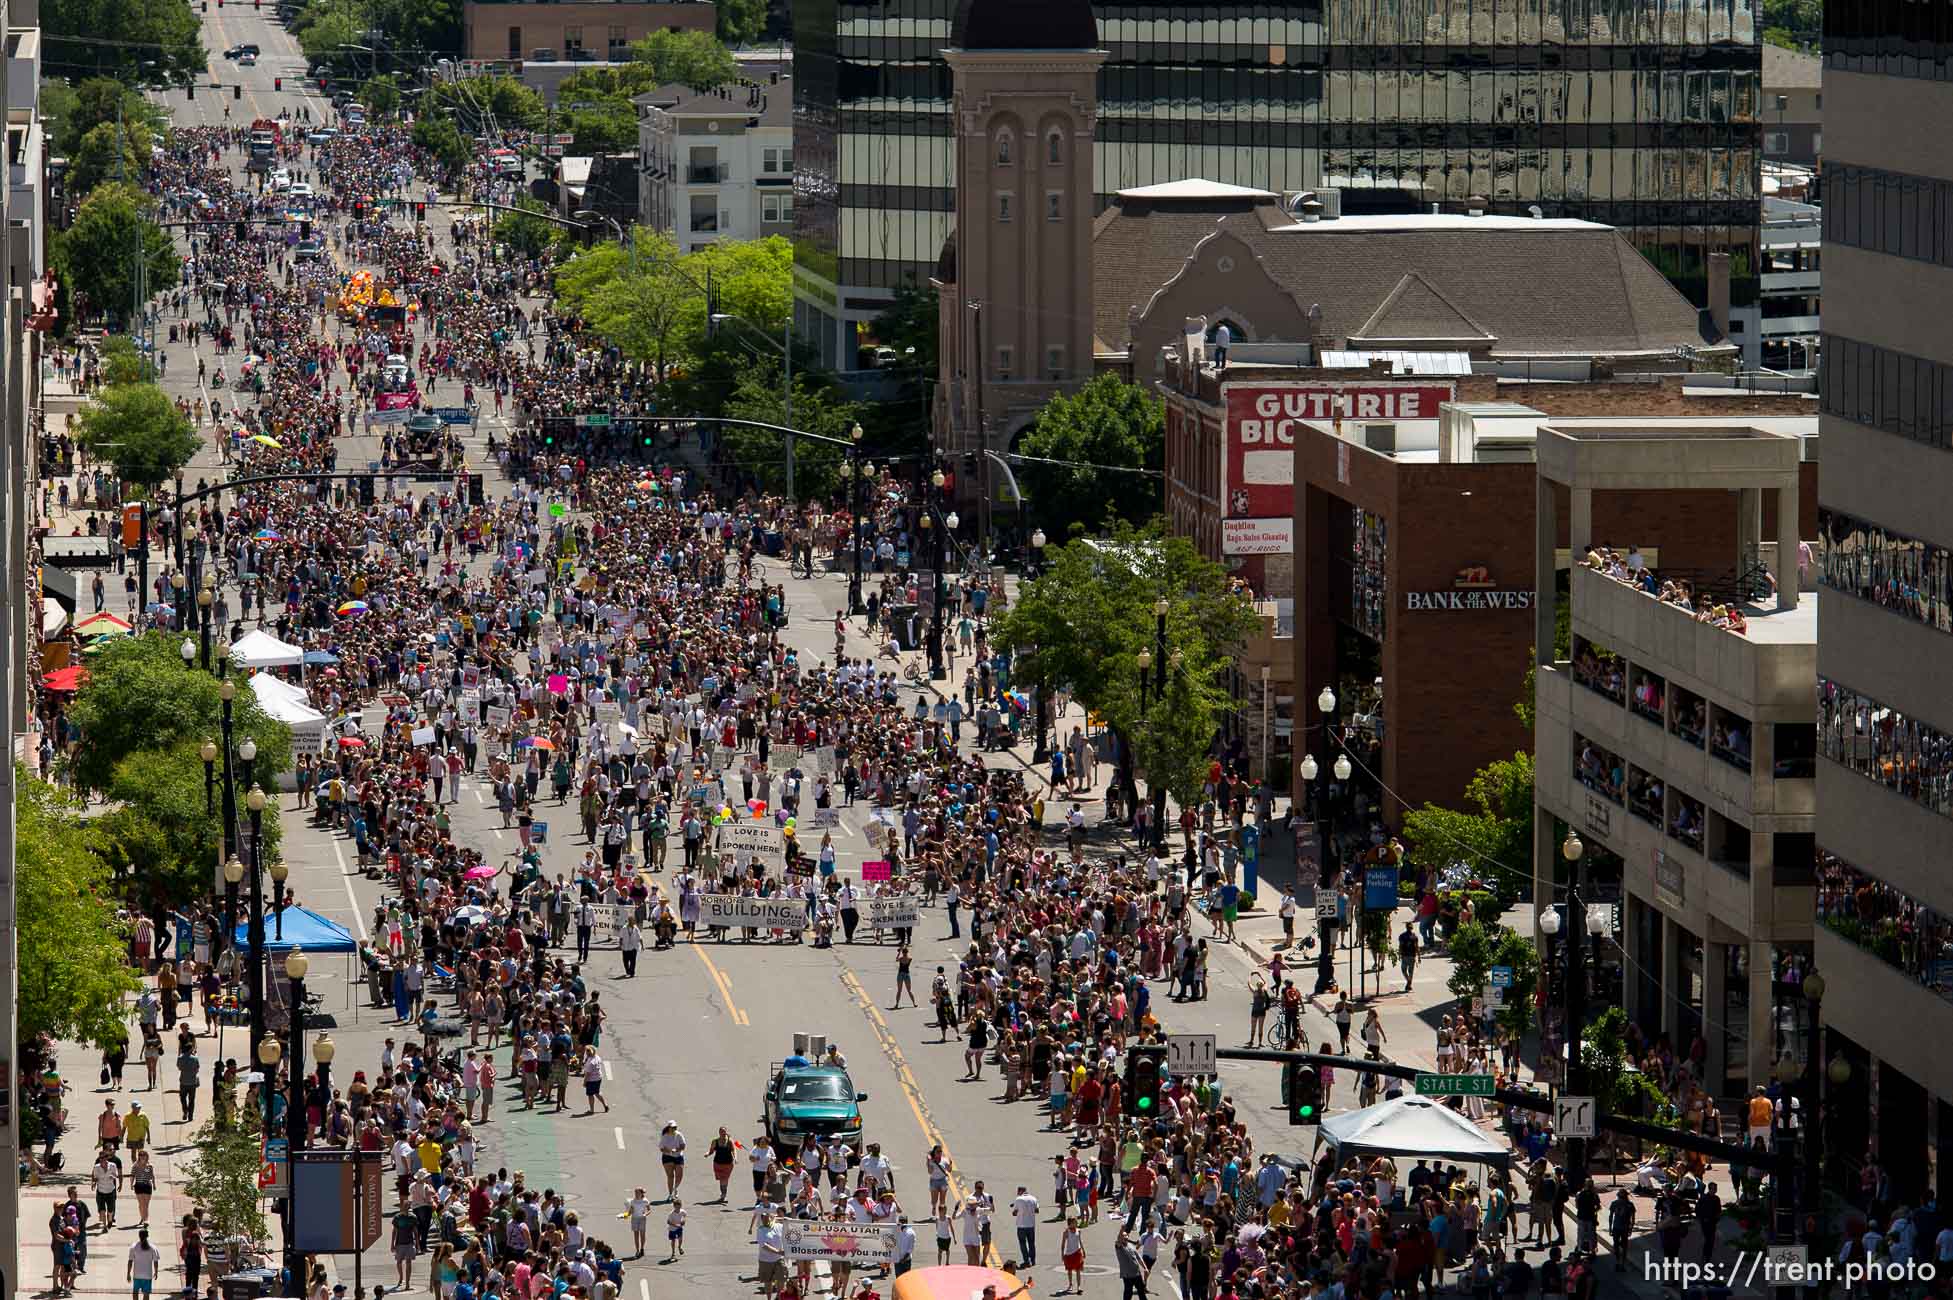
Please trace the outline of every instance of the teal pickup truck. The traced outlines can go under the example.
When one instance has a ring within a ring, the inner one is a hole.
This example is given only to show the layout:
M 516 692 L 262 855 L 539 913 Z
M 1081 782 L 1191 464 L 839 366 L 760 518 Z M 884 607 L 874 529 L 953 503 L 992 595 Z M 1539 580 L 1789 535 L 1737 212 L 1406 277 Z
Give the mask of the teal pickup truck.
M 861 1149 L 863 1123 L 860 1105 L 868 1095 L 857 1090 L 846 1070 L 837 1066 L 808 1063 L 801 1057 L 774 1065 L 765 1091 L 763 1125 L 775 1144 L 788 1152 L 796 1149 L 809 1134 L 825 1141 L 837 1135 L 858 1154 Z

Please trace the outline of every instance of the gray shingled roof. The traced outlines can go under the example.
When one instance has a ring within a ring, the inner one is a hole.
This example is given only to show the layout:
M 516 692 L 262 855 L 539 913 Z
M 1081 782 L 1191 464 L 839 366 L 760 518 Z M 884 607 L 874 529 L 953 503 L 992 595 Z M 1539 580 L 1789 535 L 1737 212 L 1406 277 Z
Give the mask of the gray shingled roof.
M 1822 61 L 1818 55 L 1791 50 L 1765 41 L 1762 46 L 1762 85 L 1765 91 L 1803 89 L 1816 90 L 1821 88 Z
M 1096 333 L 1106 344 L 1121 345 L 1130 305 L 1145 306 L 1159 288 L 1180 271 L 1200 240 L 1221 225 L 1246 242 L 1269 273 L 1298 302 L 1298 313 L 1320 303 L 1323 330 L 1339 344 L 1370 329 L 1382 336 L 1450 338 L 1490 334 L 1497 355 L 1647 352 L 1703 343 L 1699 312 L 1617 230 L 1584 222 L 1453 216 L 1357 217 L 1302 225 L 1270 203 L 1249 212 L 1214 210 L 1214 206 L 1158 203 L 1108 209 L 1096 225 L 1094 249 Z

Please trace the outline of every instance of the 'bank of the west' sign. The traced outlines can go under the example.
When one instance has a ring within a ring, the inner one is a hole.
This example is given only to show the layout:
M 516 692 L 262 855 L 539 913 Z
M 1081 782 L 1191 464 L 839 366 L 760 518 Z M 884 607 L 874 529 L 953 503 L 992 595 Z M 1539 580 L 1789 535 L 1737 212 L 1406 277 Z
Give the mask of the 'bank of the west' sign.
M 1406 592 L 1406 609 L 1412 612 L 1435 611 L 1531 610 L 1535 603 L 1535 592 L 1523 589 L 1499 589 L 1485 566 L 1472 566 L 1459 571 L 1450 590 Z

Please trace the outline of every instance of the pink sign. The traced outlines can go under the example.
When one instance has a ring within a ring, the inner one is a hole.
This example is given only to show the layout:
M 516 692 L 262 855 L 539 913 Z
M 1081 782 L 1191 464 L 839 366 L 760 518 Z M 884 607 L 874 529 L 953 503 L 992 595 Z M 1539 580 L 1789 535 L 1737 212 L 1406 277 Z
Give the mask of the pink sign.
M 415 400 L 414 394 L 410 391 L 401 392 L 384 392 L 376 395 L 375 410 L 386 411 L 410 408 Z
M 547 688 L 550 693 L 560 695 L 566 693 L 568 689 L 568 680 L 566 675 L 558 674 L 551 674 L 547 680 Z
M 891 863 L 886 860 L 864 861 L 862 868 L 862 879 L 866 882 L 883 882 L 888 881 L 892 878 Z

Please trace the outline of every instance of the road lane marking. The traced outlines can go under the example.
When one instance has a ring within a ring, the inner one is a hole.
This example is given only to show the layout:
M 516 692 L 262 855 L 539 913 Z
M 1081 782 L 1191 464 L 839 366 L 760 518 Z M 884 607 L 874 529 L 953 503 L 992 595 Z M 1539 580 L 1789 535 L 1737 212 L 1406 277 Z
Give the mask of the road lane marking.
M 614 1081 L 614 1073 L 612 1064 L 607 1058 L 603 1063 L 604 1074 L 606 1081 Z
M 614 1126 L 613 1132 L 616 1145 L 619 1150 L 625 1150 L 625 1141 L 624 1132 L 621 1126 Z
M 331 843 L 339 871 L 342 885 L 348 899 L 351 912 L 356 924 L 359 939 L 363 944 L 369 937 L 364 921 L 362 910 L 354 891 L 340 845 L 336 840 Z
M 485 805 L 486 801 L 479 785 L 471 787 L 473 793 L 479 804 Z
M 870 1020 L 880 1042 L 883 1053 L 894 1068 L 895 1074 L 926 1141 L 942 1148 L 946 1162 L 953 1166 L 954 1162 L 948 1144 L 931 1118 L 919 1084 L 899 1046 L 895 1035 L 874 998 L 870 996 L 852 971 L 842 966 L 841 978 Z M 959 1178 L 952 1172 L 948 1179 L 948 1189 L 952 1198 L 960 1202 L 964 1195 Z M 985 1248 L 983 1262 L 993 1268 L 1001 1267 L 1002 1261 L 994 1245 Z
M 711 960 L 701 945 L 694 943 L 690 946 L 709 973 L 717 986 L 722 997 L 729 1017 L 735 1025 L 742 1026 L 751 1025 L 747 1015 L 735 1005 L 729 980 Z
M 641 1300 L 651 1300 L 651 1294 L 647 1278 L 640 1278 L 640 1294 Z

